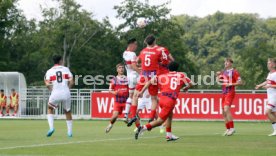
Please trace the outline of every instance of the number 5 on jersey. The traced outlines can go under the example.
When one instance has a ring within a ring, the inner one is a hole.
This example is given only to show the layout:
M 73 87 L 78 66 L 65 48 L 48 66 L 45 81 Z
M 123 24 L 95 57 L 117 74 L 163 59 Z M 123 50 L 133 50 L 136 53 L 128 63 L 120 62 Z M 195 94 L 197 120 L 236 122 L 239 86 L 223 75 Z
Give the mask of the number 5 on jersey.
M 150 66 L 151 62 L 150 56 L 152 56 L 147 54 L 145 56 L 145 66 L 148 66 L 146 67 Z

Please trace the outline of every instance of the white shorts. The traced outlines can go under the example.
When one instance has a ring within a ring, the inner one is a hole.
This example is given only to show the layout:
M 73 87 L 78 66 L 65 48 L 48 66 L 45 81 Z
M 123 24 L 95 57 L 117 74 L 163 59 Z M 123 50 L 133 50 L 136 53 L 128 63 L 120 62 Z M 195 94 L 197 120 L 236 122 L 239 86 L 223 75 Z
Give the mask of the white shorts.
M 138 77 L 139 79 L 139 75 L 135 72 L 136 73 L 132 73 L 128 75 L 127 74 L 128 81 L 129 93 L 133 93 L 135 89 L 137 82 Z
M 49 98 L 48 106 L 49 104 L 49 106 L 55 108 L 53 109 L 57 109 L 59 104 L 62 104 L 63 105 L 63 109 L 67 112 L 69 112 L 71 109 L 71 97 L 69 92 L 69 94 L 67 93 L 52 93 Z
M 151 110 L 151 106 L 152 102 L 151 101 L 151 97 L 147 98 L 145 97 L 140 98 L 138 100 L 138 104 L 137 109 L 139 110 L 143 110 L 145 107 L 147 110 Z
M 272 99 L 274 100 L 270 99 L 268 99 L 268 102 L 266 106 L 266 109 L 269 109 L 273 111 L 271 112 L 276 112 L 276 100 Z

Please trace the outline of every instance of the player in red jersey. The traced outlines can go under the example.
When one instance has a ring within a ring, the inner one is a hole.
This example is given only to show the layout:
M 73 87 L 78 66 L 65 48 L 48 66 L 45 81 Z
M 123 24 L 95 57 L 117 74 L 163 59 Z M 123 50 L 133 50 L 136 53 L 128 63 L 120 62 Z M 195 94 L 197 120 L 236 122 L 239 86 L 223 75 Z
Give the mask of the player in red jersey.
M 162 56 L 162 59 L 160 63 L 159 61 L 159 69 L 157 73 L 157 75 L 160 75 L 165 74 L 169 72 L 168 65 L 169 63 L 174 61 L 174 58 L 173 57 L 167 48 L 160 46 L 156 49 L 161 52 Z M 156 115 L 157 104 L 152 104 L 151 107 L 151 111 L 150 118 L 149 122 L 153 121 L 157 116 Z M 160 132 L 162 132 L 162 128 L 166 126 L 165 125 L 165 123 L 159 128 L 161 128 Z
M 135 94 L 136 94 L 140 91 L 141 91 L 144 86 L 152 77 L 156 76 L 159 69 L 159 64 L 162 60 L 167 58 L 162 58 L 162 52 L 156 49 L 160 48 L 156 45 L 156 40 L 154 36 L 150 35 L 146 37 L 145 42 L 148 46 L 142 50 L 138 58 L 138 62 L 141 61 L 142 70 L 141 71 L 139 76 L 139 80 L 137 84 L 135 89 L 133 101 L 132 104 L 130 111 L 131 115 L 131 119 L 128 123 L 127 126 L 131 126 L 137 119 L 138 118 L 136 115 L 137 110 L 138 98 Z M 148 89 L 151 96 L 152 104 L 153 105 L 157 105 L 157 101 L 158 87 L 157 85 L 150 85 Z M 152 110 L 151 114 L 155 113 Z M 135 126 L 139 126 L 139 123 L 138 125 Z
M 165 74 L 169 72 L 168 65 L 169 63 L 174 61 L 174 59 L 172 55 L 167 48 L 160 46 L 159 46 L 158 50 L 161 51 L 162 57 L 162 58 L 166 58 L 167 59 L 162 59 L 162 60 L 159 64 L 159 70 L 157 75 Z
M 232 67 L 233 61 L 231 58 L 226 58 L 224 63 L 225 67 L 226 68 L 222 71 L 217 72 L 217 78 L 220 83 L 221 81 L 222 87 L 222 95 L 223 93 L 222 99 L 222 103 L 223 115 L 225 123 L 226 129 L 227 129 L 223 135 L 226 136 L 230 136 L 234 134 L 235 132 L 233 118 L 230 109 L 235 96 L 235 86 L 241 85 L 242 83 L 239 72 L 235 69 Z
M 107 133 L 112 129 L 113 125 L 116 121 L 119 115 L 123 113 L 121 112 L 124 110 L 129 94 L 128 80 L 126 76 L 124 74 L 124 65 L 122 64 L 117 64 L 116 67 L 118 75 L 112 79 L 110 85 L 109 90 L 110 93 L 115 95 L 115 102 L 113 108 L 113 114 L 110 120 L 110 124 L 107 127 L 105 131 Z
M 183 89 L 185 90 L 189 89 L 192 85 L 192 84 L 191 80 L 187 77 L 186 77 L 184 73 L 178 72 L 177 71 L 179 66 L 180 65 L 175 62 L 171 62 L 168 67 L 170 72 L 166 74 L 160 75 L 154 78 L 145 85 L 141 91 L 141 92 L 137 93 L 137 96 L 141 96 L 146 89 L 152 84 L 156 84 L 157 83 L 160 88 L 161 95 L 160 98 L 161 99 L 159 104 L 161 108 L 161 111 L 157 120 L 151 122 L 143 126 L 140 126 L 135 134 L 135 139 L 138 139 L 139 135 L 140 134 L 147 130 L 149 131 L 153 128 L 159 126 L 167 120 L 166 127 L 167 135 L 166 137 L 167 141 L 173 141 L 179 139 L 179 137 L 175 136 L 171 133 L 171 129 L 173 113 L 173 110 L 175 106 L 177 98 L 181 88 L 185 85 L 187 86 Z

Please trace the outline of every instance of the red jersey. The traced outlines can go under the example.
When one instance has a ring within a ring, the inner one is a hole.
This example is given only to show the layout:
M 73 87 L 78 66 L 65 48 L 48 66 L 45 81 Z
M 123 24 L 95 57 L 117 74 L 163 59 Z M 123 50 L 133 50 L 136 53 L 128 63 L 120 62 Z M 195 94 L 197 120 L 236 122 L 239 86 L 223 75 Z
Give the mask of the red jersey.
M 121 103 L 125 103 L 129 95 L 128 80 L 126 76 L 120 77 L 117 76 L 115 77 L 111 80 L 110 86 L 110 90 L 111 89 L 115 91 L 117 91 L 117 95 L 114 96 L 116 97 L 115 101 Z
M 165 74 L 169 72 L 168 65 L 169 64 L 171 60 L 169 59 L 169 55 L 170 53 L 168 49 L 164 47 L 159 46 L 159 47 L 160 48 L 156 49 L 160 51 L 162 55 L 162 59 L 160 63 L 159 61 L 159 68 L 158 75 Z
M 147 47 L 143 49 L 140 53 L 139 58 L 141 61 L 142 70 L 141 74 L 145 76 L 156 75 L 159 68 L 159 61 L 160 63 L 162 59 L 162 55 L 160 50 L 157 49 L 160 47 L 156 46 L 153 46 L 155 47 Z
M 219 75 L 219 80 L 223 82 L 224 84 L 222 86 L 222 93 L 224 94 L 231 93 L 235 93 L 235 86 L 232 86 L 226 87 L 225 83 L 226 84 L 231 83 L 235 83 L 241 80 L 240 75 L 238 71 L 234 69 L 230 69 L 228 70 L 224 70 L 220 76 Z
M 186 84 L 191 82 L 191 80 L 187 77 L 186 77 L 184 73 L 178 72 L 169 72 L 169 73 L 161 75 L 160 74 L 157 78 L 158 85 L 160 89 L 161 95 L 166 96 L 167 96 L 173 99 L 177 99 L 181 88 Z

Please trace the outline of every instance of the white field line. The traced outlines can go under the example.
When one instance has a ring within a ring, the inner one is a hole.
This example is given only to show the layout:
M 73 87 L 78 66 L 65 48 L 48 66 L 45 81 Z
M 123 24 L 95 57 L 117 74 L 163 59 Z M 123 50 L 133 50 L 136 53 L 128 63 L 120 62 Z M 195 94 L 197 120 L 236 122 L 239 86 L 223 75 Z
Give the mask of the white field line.
M 91 143 L 99 142 L 112 141 L 116 141 L 127 140 L 131 140 L 133 139 L 134 141 L 134 137 L 128 138 L 108 139 L 94 140 L 78 141 L 65 142 L 55 143 L 38 144 L 31 145 L 19 146 L 4 147 L 0 148 L 0 150 L 8 150 L 13 149 L 26 148 L 30 148 L 43 147 L 47 146 L 64 145 L 74 144 Z M 151 137 L 141 137 L 141 139 L 148 139 L 157 138 L 161 136 L 153 136 Z

